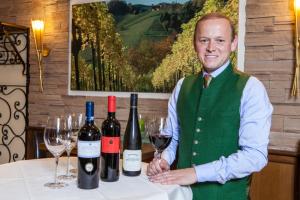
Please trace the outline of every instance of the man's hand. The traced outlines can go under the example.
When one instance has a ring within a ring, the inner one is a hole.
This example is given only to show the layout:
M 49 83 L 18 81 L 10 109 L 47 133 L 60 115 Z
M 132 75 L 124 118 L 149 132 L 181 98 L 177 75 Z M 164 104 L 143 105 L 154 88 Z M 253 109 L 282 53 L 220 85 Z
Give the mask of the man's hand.
M 149 176 L 154 176 L 165 171 L 167 171 L 171 168 L 170 167 L 167 161 L 162 158 L 163 159 L 160 159 L 154 158 L 149 164 L 147 167 L 147 172 L 145 173 Z
M 157 174 L 153 176 L 149 176 L 149 180 L 156 183 L 167 184 L 173 184 L 186 185 L 190 185 L 197 182 L 197 178 L 196 173 L 194 168 L 187 168 L 183 169 L 167 171 Z

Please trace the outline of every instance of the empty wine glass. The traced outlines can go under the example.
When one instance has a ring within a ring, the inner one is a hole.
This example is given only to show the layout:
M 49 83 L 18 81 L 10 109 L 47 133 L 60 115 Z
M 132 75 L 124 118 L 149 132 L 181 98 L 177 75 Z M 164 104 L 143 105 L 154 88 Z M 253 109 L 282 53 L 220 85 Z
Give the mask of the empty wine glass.
M 63 125 L 63 121 L 61 117 L 48 117 L 47 124 L 44 133 L 44 140 L 46 147 L 51 153 L 55 158 L 55 162 L 56 166 L 55 167 L 55 173 L 54 182 L 50 182 L 45 184 L 46 187 L 53 188 L 61 188 L 66 186 L 67 184 L 60 182 L 57 181 L 57 168 L 59 160 L 59 158 L 63 152 L 64 152 L 65 148 L 64 144 L 61 139 L 61 135 L 66 131 L 64 126 Z
M 167 132 L 164 130 L 166 125 L 166 118 L 162 117 L 154 117 L 148 119 L 145 124 L 145 129 L 150 141 L 153 146 L 155 150 L 155 157 L 158 159 L 162 158 L 161 157 L 161 153 L 167 148 L 170 143 L 172 139 L 172 132 Z
M 67 171 L 65 175 L 62 175 L 57 178 L 64 180 L 68 180 L 76 178 L 76 176 L 72 174 L 70 174 L 70 156 L 72 149 L 76 146 L 77 140 L 77 135 L 79 128 L 79 126 L 77 116 L 78 118 L 80 117 L 75 114 L 67 114 L 64 118 L 63 123 L 63 127 L 64 125 L 66 132 L 65 130 L 64 134 L 61 134 L 61 139 L 65 146 L 65 148 L 67 155 Z
M 73 113 L 71 118 L 71 125 L 72 133 L 71 137 L 73 142 L 74 140 L 74 145 L 75 147 L 77 143 L 78 133 L 81 127 L 83 126 L 84 122 L 84 115 L 81 113 Z M 70 171 L 68 167 L 68 170 L 70 172 L 74 174 L 77 174 L 77 170 L 75 169 L 71 169 Z M 68 162 L 68 166 L 69 166 L 69 161 Z M 67 159 L 69 160 L 69 158 Z M 72 149 L 71 150 L 72 152 Z

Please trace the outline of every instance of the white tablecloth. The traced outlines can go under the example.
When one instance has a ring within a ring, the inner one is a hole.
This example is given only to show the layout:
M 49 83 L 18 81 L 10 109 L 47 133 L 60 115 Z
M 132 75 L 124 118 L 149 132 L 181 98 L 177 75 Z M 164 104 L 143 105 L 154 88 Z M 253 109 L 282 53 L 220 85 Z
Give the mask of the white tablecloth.
M 60 189 L 51 189 L 44 186 L 45 182 L 52 182 L 54 179 L 54 171 L 55 167 L 54 158 L 49 159 L 44 159 L 20 161 L 17 162 L 0 165 L 0 199 L 3 200 L 151 200 L 187 200 L 192 199 L 192 193 L 190 188 L 177 185 L 168 185 L 154 184 L 149 181 L 145 173 L 146 163 L 143 164 L 143 170 L 141 175 L 137 177 L 127 177 L 122 175 L 121 173 L 119 181 L 110 183 L 100 181 L 99 188 L 91 190 L 87 190 L 77 189 L 76 180 L 64 181 L 69 184 L 67 187 Z M 65 174 L 66 170 L 66 158 L 60 158 L 60 161 L 58 169 L 58 175 Z M 71 168 L 77 168 L 77 158 L 71 158 Z

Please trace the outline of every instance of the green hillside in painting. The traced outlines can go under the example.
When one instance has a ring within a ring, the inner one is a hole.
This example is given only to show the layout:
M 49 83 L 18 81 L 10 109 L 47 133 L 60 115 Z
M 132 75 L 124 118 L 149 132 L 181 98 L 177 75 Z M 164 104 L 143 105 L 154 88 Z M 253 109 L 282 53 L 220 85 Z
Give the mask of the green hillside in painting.
M 164 12 L 163 10 L 159 11 L 152 11 L 150 8 L 149 10 L 136 15 L 132 14 L 128 14 L 124 16 L 121 21 L 117 25 L 117 30 L 120 34 L 125 46 L 130 47 L 136 46 L 141 40 L 145 40 L 158 41 L 168 36 L 172 30 L 167 30 L 161 22 L 160 18 Z

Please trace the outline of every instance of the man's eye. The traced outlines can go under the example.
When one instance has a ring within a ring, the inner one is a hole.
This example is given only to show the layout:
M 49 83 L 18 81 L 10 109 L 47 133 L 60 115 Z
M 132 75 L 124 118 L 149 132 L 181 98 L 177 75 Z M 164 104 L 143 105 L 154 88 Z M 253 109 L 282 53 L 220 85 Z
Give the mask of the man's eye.
M 220 39 L 215 40 L 219 43 L 224 43 L 226 41 L 222 39 Z
M 200 43 L 207 43 L 209 41 L 206 39 L 200 39 Z

